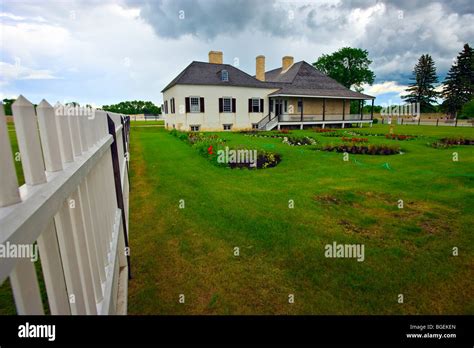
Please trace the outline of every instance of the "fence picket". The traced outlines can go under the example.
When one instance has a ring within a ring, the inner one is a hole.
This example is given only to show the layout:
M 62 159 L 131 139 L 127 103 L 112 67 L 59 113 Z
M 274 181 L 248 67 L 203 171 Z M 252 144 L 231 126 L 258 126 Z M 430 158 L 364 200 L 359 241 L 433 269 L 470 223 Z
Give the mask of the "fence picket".
M 43 315 L 44 313 L 37 277 L 34 264 L 30 259 L 22 258 L 18 260 L 14 269 L 10 276 L 10 281 L 14 296 L 18 314 L 23 315 Z
M 8 206 L 19 202 L 20 198 L 18 187 L 18 182 L 15 170 L 12 153 L 6 121 L 3 104 L 0 102 L 0 207 Z
M 46 182 L 46 178 L 44 170 L 43 156 L 41 150 L 36 118 L 33 104 L 21 95 L 12 105 L 12 109 L 17 138 L 21 156 L 21 160 L 26 184 L 33 185 L 40 184 Z

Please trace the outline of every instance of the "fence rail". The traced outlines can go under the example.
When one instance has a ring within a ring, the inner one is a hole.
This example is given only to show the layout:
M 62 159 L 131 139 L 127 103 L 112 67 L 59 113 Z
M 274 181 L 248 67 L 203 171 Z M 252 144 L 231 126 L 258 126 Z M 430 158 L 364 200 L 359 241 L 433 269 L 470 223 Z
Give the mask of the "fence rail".
M 3 105 L 0 105 L 0 247 L 10 252 L 0 259 L 0 285 L 9 277 L 18 314 L 44 314 L 44 304 L 40 293 L 35 265 L 30 259 L 35 250 L 39 250 L 42 277 L 44 281 L 51 314 L 126 314 L 128 277 L 130 269 L 128 254 L 128 200 L 129 190 L 128 173 L 129 117 L 96 109 L 89 115 L 78 115 L 65 108 L 54 108 L 44 100 L 36 107 L 21 95 L 12 106 L 13 117 L 25 181 L 19 188 L 15 169 Z M 31 250 L 27 258 L 17 250 Z

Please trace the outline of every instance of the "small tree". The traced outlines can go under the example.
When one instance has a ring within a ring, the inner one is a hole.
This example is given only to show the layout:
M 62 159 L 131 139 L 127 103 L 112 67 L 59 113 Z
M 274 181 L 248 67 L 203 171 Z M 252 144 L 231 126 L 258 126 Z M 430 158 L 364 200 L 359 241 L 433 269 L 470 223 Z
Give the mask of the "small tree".
M 413 77 L 411 79 L 413 81 L 406 90 L 408 94 L 402 97 L 407 103 L 420 103 L 420 112 L 432 112 L 436 109 L 432 104 L 436 102 L 436 98 L 438 94 L 435 90 L 434 84 L 438 82 L 435 64 L 431 56 L 427 54 L 420 56 L 418 63 L 416 64 L 412 73 Z
M 456 117 L 458 113 L 464 105 L 474 98 L 474 50 L 467 44 L 465 44 L 462 53 L 461 51 L 450 69 L 445 79 L 443 91 L 444 101 L 442 105 L 444 111 L 445 111 L 452 117 Z

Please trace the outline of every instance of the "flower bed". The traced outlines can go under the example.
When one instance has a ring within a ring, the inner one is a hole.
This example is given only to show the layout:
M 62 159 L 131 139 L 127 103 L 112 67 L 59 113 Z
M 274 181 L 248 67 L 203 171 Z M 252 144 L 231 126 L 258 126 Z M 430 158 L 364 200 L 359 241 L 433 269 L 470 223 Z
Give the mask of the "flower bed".
M 335 130 L 334 129 L 324 128 L 320 128 L 316 127 L 311 129 L 317 133 L 324 133 L 335 132 Z
M 334 151 L 343 153 L 344 152 L 355 154 L 380 155 L 391 155 L 400 153 L 400 147 L 395 145 L 368 145 L 346 144 L 341 144 L 335 145 L 331 144 L 327 144 L 322 147 L 322 150 L 327 151 Z
M 394 140 L 411 140 L 415 137 L 409 135 L 397 134 L 385 134 L 385 138 L 387 139 Z
M 353 137 L 351 138 L 347 137 L 343 137 L 340 139 L 344 142 L 350 142 L 355 143 L 368 142 L 368 139 L 366 138 L 361 138 Z
M 432 147 L 437 148 L 447 148 L 452 146 L 461 145 L 474 145 L 474 139 L 470 139 L 462 137 L 451 137 L 447 138 L 443 138 L 431 144 Z
M 207 158 L 214 164 L 218 166 L 233 168 L 238 168 L 261 169 L 275 167 L 281 160 L 280 154 L 258 149 L 249 149 L 242 147 L 232 147 L 226 146 L 226 140 L 221 138 L 217 135 L 213 134 L 206 134 L 194 132 L 184 132 L 173 129 L 170 134 L 187 143 L 197 150 L 198 153 Z M 241 159 L 236 161 L 236 158 Z
M 474 139 L 470 139 L 462 137 L 451 137 L 449 138 L 444 138 L 440 140 L 441 143 L 449 145 L 474 145 Z
M 287 136 L 289 137 L 284 137 L 282 142 L 293 146 L 312 145 L 316 144 L 318 142 L 314 139 L 306 136 L 302 137 L 292 136 Z

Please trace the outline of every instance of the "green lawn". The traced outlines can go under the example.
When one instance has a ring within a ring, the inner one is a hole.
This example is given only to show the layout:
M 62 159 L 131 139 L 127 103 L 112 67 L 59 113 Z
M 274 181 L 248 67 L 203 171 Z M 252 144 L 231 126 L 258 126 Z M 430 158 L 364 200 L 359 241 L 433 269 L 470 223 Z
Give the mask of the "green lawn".
M 275 168 L 260 170 L 234 170 L 215 166 L 189 145 L 159 128 L 132 128 L 131 143 L 130 240 L 133 279 L 129 282 L 129 313 L 134 314 L 474 314 L 474 267 L 473 259 L 474 147 L 460 146 L 444 149 L 433 149 L 426 144 L 445 136 L 460 135 L 474 138 L 474 128 L 395 126 L 395 133 L 421 135 L 414 140 L 399 141 L 370 136 L 369 143 L 399 144 L 404 154 L 389 156 L 350 155 L 349 162 L 343 162 L 343 154 L 285 145 L 279 139 L 250 137 L 235 133 L 219 133 L 232 145 L 263 148 L 282 154 L 282 162 Z M 358 262 L 354 259 L 332 259 L 324 257 L 324 245 L 339 242 L 365 244 L 365 262 Z M 307 130 L 292 133 L 311 136 L 323 143 L 341 141 Z M 388 126 L 378 125 L 372 128 L 354 129 L 366 133 L 388 133 Z M 288 294 L 295 294 L 295 304 L 288 304 Z M 452 256 L 452 247 L 459 247 L 459 256 Z M 399 199 L 405 201 L 403 210 L 396 207 Z M 453 151 L 458 153 L 459 162 L 452 162 Z M 404 295 L 404 304 L 397 303 L 399 293 Z M 185 304 L 179 303 L 179 294 L 185 294 Z M 234 247 L 240 247 L 240 256 L 234 256 Z M 287 206 L 290 199 L 296 204 L 293 210 Z M 181 198 L 185 203 L 185 209 L 178 209 Z

